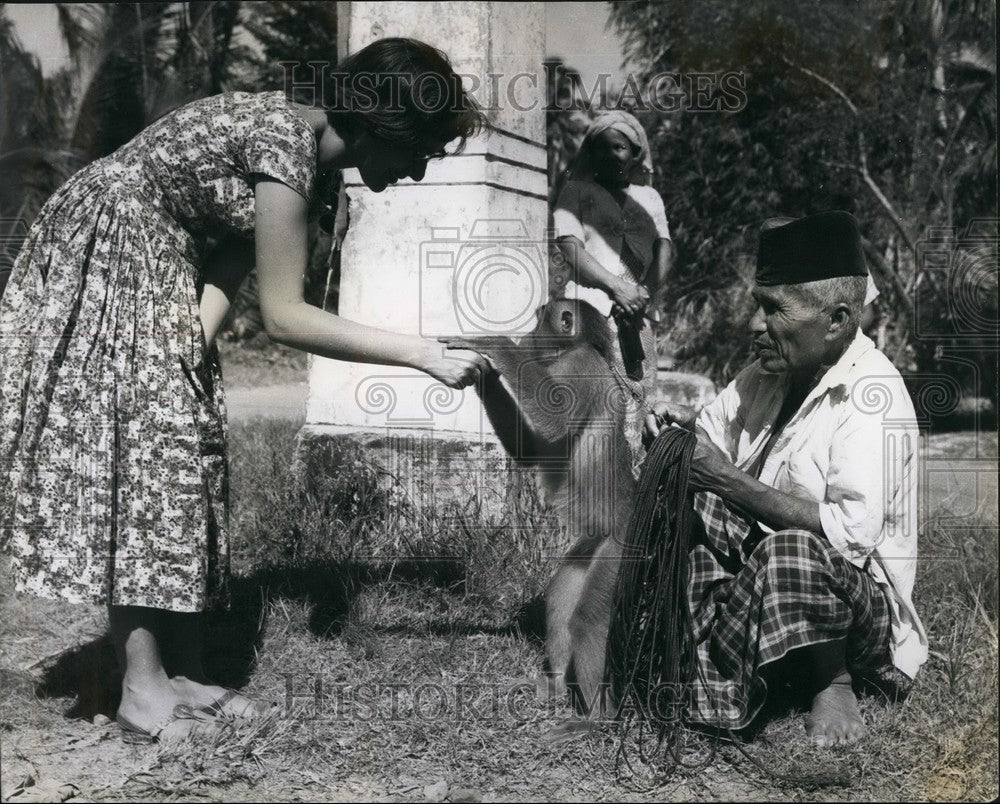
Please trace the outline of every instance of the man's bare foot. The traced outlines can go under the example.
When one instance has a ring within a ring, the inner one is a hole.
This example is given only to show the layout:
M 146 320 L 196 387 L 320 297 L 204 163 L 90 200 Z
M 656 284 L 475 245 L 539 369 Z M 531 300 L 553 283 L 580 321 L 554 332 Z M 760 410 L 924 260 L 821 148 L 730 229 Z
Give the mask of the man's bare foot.
M 173 690 L 183 703 L 193 707 L 212 709 L 212 713 L 243 719 L 251 719 L 262 716 L 271 710 L 273 705 L 253 700 L 231 690 L 215 685 L 198 682 L 183 676 L 175 676 L 169 680 Z
M 814 697 L 810 714 L 806 717 L 806 732 L 817 745 L 824 747 L 850 744 L 863 737 L 866 731 L 851 684 L 850 674 L 844 673 L 836 678 L 828 687 L 821 691 Z

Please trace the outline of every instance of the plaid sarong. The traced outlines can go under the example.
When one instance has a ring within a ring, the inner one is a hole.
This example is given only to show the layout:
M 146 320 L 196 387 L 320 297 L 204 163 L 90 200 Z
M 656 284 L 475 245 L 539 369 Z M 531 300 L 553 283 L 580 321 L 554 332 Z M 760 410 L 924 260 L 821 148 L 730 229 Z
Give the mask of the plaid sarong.
M 805 530 L 785 530 L 766 535 L 760 529 L 726 507 L 719 496 L 701 492 L 694 497 L 695 513 L 691 536 L 689 594 L 699 666 L 688 706 L 688 721 L 737 730 L 749 725 L 763 705 L 768 689 L 761 670 L 796 648 L 846 638 L 847 668 L 853 673 L 884 672 L 890 664 L 891 611 L 884 592 L 869 574 L 849 562 L 822 537 Z

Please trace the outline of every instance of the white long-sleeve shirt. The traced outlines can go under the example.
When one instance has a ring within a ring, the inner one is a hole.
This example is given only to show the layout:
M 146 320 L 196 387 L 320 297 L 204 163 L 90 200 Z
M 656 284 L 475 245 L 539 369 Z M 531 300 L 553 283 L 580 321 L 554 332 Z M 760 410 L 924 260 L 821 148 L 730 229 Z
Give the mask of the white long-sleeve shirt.
M 919 436 L 913 405 L 900 373 L 860 330 L 838 362 L 827 371 L 777 438 L 758 475 L 759 481 L 782 491 L 818 502 L 823 534 L 837 551 L 873 577 L 888 593 L 892 611 L 891 653 L 894 665 L 912 679 L 928 654 L 927 636 L 912 601 L 917 555 L 917 495 Z M 699 416 L 697 424 L 740 470 L 753 474 L 773 428 L 787 390 L 787 375 L 766 373 L 757 361 L 742 371 Z

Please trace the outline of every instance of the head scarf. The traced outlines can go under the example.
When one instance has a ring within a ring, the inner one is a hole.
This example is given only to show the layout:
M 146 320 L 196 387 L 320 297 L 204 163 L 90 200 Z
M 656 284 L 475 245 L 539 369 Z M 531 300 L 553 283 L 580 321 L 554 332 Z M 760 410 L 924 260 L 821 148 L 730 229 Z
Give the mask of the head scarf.
M 593 144 L 599 134 L 605 130 L 612 129 L 624 135 L 638 151 L 635 165 L 629 179 L 632 184 L 648 184 L 652 169 L 651 153 L 646 134 L 640 122 L 631 114 L 623 111 L 607 111 L 599 114 L 591 123 L 585 135 L 571 169 L 571 176 L 576 179 L 591 180 L 594 172 L 593 157 Z

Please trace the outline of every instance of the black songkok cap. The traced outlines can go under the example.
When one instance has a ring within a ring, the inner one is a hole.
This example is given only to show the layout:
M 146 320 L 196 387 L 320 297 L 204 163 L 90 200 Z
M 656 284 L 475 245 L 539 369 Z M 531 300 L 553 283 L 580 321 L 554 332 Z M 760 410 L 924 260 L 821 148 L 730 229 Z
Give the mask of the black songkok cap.
M 849 212 L 831 211 L 808 216 L 760 233 L 755 281 L 758 285 L 767 286 L 802 283 L 843 276 L 868 276 L 868 271 L 863 255 L 860 233 L 855 219 Z

